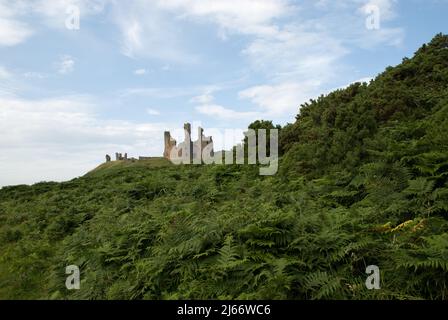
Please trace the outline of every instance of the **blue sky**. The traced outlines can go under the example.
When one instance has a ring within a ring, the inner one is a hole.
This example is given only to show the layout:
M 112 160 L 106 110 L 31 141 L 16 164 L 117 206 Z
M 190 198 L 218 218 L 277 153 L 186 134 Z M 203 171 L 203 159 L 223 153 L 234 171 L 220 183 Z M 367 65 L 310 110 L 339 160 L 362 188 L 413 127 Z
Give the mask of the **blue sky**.
M 109 0 L 0 0 L 0 164 L 0 186 L 52 180 L 67 180 L 83 174 L 103 161 L 105 153 L 127 152 L 132 156 L 157 156 L 163 153 L 163 130 L 181 128 L 184 121 L 200 124 L 211 133 L 215 129 L 243 129 L 255 119 L 269 119 L 281 124 L 293 121 L 300 103 L 356 81 L 370 79 L 390 65 L 396 65 L 439 32 L 448 33 L 446 19 L 448 0 L 317 0 L 313 1 L 275 0 L 131 0 L 127 1 Z M 79 8 L 80 28 L 73 28 L 73 15 Z M 372 18 L 378 23 L 375 28 L 367 27 Z

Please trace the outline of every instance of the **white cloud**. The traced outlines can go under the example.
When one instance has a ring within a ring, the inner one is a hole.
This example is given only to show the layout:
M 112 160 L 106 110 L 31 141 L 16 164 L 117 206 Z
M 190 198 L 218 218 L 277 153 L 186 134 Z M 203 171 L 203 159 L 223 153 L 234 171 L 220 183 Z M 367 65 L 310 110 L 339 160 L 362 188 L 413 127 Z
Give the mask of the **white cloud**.
M 356 0 L 334 1 L 320 0 L 324 3 L 321 7 L 325 13 L 317 22 L 326 28 L 328 34 L 340 39 L 341 43 L 347 46 L 356 46 L 364 48 L 374 48 L 378 46 L 398 46 L 402 44 L 404 38 L 405 32 L 403 28 L 392 25 L 393 20 L 398 17 L 397 6 L 398 0 Z M 366 26 L 366 21 L 373 13 L 365 9 L 373 7 L 379 8 L 380 29 L 369 30 Z
M 120 98 L 125 98 L 130 96 L 151 97 L 151 98 L 166 99 L 180 97 L 185 97 L 191 95 L 193 89 L 189 88 L 173 87 L 169 88 L 147 87 L 139 87 L 135 88 L 130 88 L 122 90 L 119 94 Z
M 368 0 L 366 4 L 365 2 L 367 1 L 361 1 L 365 3 L 360 9 L 361 11 L 365 13 L 367 8 L 371 7 L 373 6 L 378 8 L 380 13 L 381 19 L 386 20 L 390 20 L 396 17 L 396 14 L 394 6 L 396 5 L 397 1 L 395 0 Z
M 130 156 L 149 155 L 157 156 L 163 153 L 163 130 L 171 125 L 160 123 L 139 123 L 124 121 L 99 120 L 94 112 L 96 105 L 89 97 L 71 96 L 38 100 L 31 100 L 14 97 L 0 97 L 0 143 L 2 150 L 0 157 L 0 186 L 12 184 L 37 182 L 44 180 L 55 180 L 59 181 L 73 178 L 87 172 L 104 161 L 104 155 L 116 152 L 128 152 Z
M 342 80 L 340 75 L 353 72 L 348 64 L 344 63 L 343 59 L 348 56 L 353 48 L 372 48 L 382 45 L 399 46 L 404 36 L 404 31 L 400 28 L 389 27 L 383 23 L 381 29 L 372 31 L 365 28 L 365 21 L 366 17 L 362 9 L 367 2 L 363 0 L 329 1 L 323 0 L 308 6 L 306 1 L 303 2 L 299 13 L 303 17 L 297 22 L 274 25 L 273 32 L 264 34 L 257 34 L 249 43 L 243 52 L 251 64 L 254 71 L 262 72 L 268 80 L 266 84 L 262 84 L 244 90 L 239 94 L 240 98 L 248 99 L 271 117 L 291 118 L 297 111 L 299 105 L 325 92 L 332 84 Z M 390 20 L 395 17 L 395 0 L 371 0 L 369 3 L 378 5 L 385 19 Z M 307 18 L 307 14 L 315 11 L 322 13 L 318 19 Z
M 132 58 L 149 57 L 177 63 L 195 63 L 200 59 L 186 48 L 190 45 L 184 41 L 185 33 L 181 23 L 187 21 L 211 23 L 217 25 L 219 35 L 223 36 L 227 32 L 251 35 L 258 34 L 269 34 L 275 32 L 276 27 L 270 23 L 275 19 L 290 14 L 293 7 L 287 0 L 184 0 L 159 0 L 149 1 L 137 0 L 130 3 L 122 4 L 118 2 L 113 2 L 113 20 L 120 30 L 122 37 L 122 53 Z
M 147 114 L 154 116 L 156 116 L 160 115 L 160 112 L 158 110 L 151 108 L 149 108 L 146 110 Z
M 197 62 L 197 57 L 189 52 L 186 48 L 187 44 L 184 39 L 182 28 L 176 22 L 174 17 L 161 9 L 157 5 L 157 1 L 148 1 L 138 0 L 131 2 L 113 2 L 112 11 L 112 21 L 118 28 L 121 34 L 121 52 L 132 59 L 149 58 L 178 63 L 193 63 Z
M 14 72 L 2 66 L 0 66 L 0 97 L 5 96 L 9 96 L 14 95 L 14 94 L 22 89 L 23 85 L 22 83 L 17 81 L 16 76 Z
M 15 46 L 23 42 L 36 33 L 35 27 L 33 28 L 22 20 L 26 18 L 35 15 L 37 15 L 43 23 L 49 27 L 59 29 L 66 28 L 65 22 L 68 17 L 67 10 L 70 6 L 75 6 L 79 8 L 83 18 L 101 13 L 107 4 L 113 2 L 110 0 L 35 0 L 31 1 L 27 0 L 17 0 L 13 1 L 7 0 L 0 0 L 0 46 Z
M 87 19 L 89 16 L 96 15 L 103 12 L 103 11 L 108 4 L 113 2 L 109 0 L 34 0 L 31 2 L 28 0 L 19 0 L 26 3 L 24 6 L 31 12 L 40 16 L 45 24 L 49 27 L 56 29 L 65 29 L 66 27 L 65 21 L 69 16 L 67 9 L 71 7 L 78 7 L 81 15 L 81 20 Z
M 0 12 L 0 46 L 14 46 L 19 44 L 23 42 L 33 34 L 33 31 L 24 23 L 15 20 L 2 18 Z
M 215 91 L 221 90 L 223 87 L 219 84 L 217 85 L 201 85 L 195 86 L 173 87 L 142 87 L 128 88 L 123 90 L 118 94 L 123 98 L 131 96 L 138 96 L 154 98 L 161 99 L 166 99 L 184 97 L 190 97 L 193 95 L 201 95 L 206 94 L 210 94 Z
M 234 110 L 230 108 L 225 107 L 214 102 L 215 98 L 213 95 L 213 93 L 222 89 L 220 86 L 210 86 L 205 88 L 202 94 L 193 97 L 189 102 L 196 104 L 195 109 L 198 113 L 211 117 L 227 120 L 231 120 L 252 119 L 255 117 L 259 116 L 259 112 L 249 111 L 240 111 Z
M 274 35 L 267 37 L 261 37 L 253 40 L 243 52 L 250 60 L 254 68 L 266 74 L 271 78 L 284 80 L 285 79 L 309 78 L 325 81 L 329 80 L 336 75 L 337 66 L 336 62 L 348 53 L 348 50 L 336 39 L 328 35 L 324 32 L 307 30 L 303 27 L 299 26 L 288 25 Z
M 137 75 L 145 75 L 147 72 L 147 70 L 142 68 L 143 69 L 138 69 L 134 71 L 134 74 Z
M 7 79 L 11 77 L 12 76 L 10 72 L 5 68 L 2 66 L 0 66 L 0 79 Z
M 74 71 L 75 63 L 75 62 L 74 58 L 69 55 L 63 55 L 65 56 L 61 56 L 59 61 L 57 63 L 58 73 L 62 74 L 66 74 L 70 73 Z
M 191 18 L 196 19 L 201 18 L 206 21 L 215 23 L 221 28 L 228 31 L 246 34 L 264 34 L 272 32 L 274 28 L 270 24 L 272 20 L 290 14 L 294 8 L 288 0 L 259 0 L 255 1 L 251 0 L 158 0 L 158 5 L 161 9 L 180 11 L 179 15 L 184 18 Z
M 202 104 L 207 104 L 211 103 L 214 99 L 213 95 L 212 95 L 209 93 L 204 93 L 204 94 L 197 96 L 193 97 L 190 101 L 190 102 Z
M 320 94 L 320 84 L 312 81 L 306 82 L 290 82 L 273 85 L 265 85 L 252 87 L 242 91 L 238 94 L 241 99 L 248 99 L 253 103 L 260 107 L 264 116 L 273 117 L 283 117 L 290 118 L 292 115 L 297 113 L 300 104 Z
M 290 118 L 297 110 L 297 106 L 320 93 L 333 82 L 337 82 L 341 73 L 351 71 L 342 61 L 349 53 L 353 46 L 368 48 L 384 45 L 399 45 L 403 38 L 403 30 L 399 28 L 391 28 L 383 24 L 382 28 L 373 32 L 365 28 L 365 15 L 362 8 L 369 3 L 379 7 L 385 20 L 392 20 L 395 16 L 395 0 L 358 0 L 332 1 L 322 0 L 318 2 L 304 1 L 299 4 L 293 1 L 285 0 L 157 0 L 152 2 L 138 1 L 134 5 L 121 11 L 117 19 L 124 36 L 124 53 L 132 57 L 145 54 L 166 60 L 175 60 L 171 54 L 176 51 L 176 58 L 188 56 L 183 49 L 176 26 L 181 22 L 208 23 L 217 26 L 217 35 L 225 39 L 234 34 L 247 35 L 247 44 L 241 53 L 247 58 L 254 72 L 260 72 L 265 76 L 261 84 L 242 91 L 239 97 L 247 99 L 268 115 L 283 115 Z M 213 102 L 213 97 L 208 93 L 194 97 L 191 102 L 198 103 L 197 111 L 210 116 L 236 118 L 240 112 L 243 116 L 254 113 L 241 112 L 227 108 Z M 318 20 L 312 17 L 316 12 L 320 14 Z M 141 12 L 145 12 L 150 18 L 142 17 Z M 295 21 L 290 19 L 294 13 Z
M 245 112 L 237 111 L 215 104 L 206 104 L 200 105 L 195 107 L 196 111 L 202 114 L 220 119 L 231 120 L 252 119 L 260 114 L 256 112 Z
M 22 75 L 26 78 L 37 79 L 44 79 L 48 77 L 48 75 L 38 72 L 34 72 L 30 71 L 32 72 L 26 72 Z
M 72 6 L 76 6 L 79 7 L 82 14 L 88 15 L 97 14 L 103 11 L 106 5 L 112 1 L 108 0 L 35 0 L 30 4 L 28 0 L 24 0 L 27 2 L 27 6 L 31 6 L 32 10 L 36 12 L 50 17 L 59 16 L 66 16 L 66 9 Z

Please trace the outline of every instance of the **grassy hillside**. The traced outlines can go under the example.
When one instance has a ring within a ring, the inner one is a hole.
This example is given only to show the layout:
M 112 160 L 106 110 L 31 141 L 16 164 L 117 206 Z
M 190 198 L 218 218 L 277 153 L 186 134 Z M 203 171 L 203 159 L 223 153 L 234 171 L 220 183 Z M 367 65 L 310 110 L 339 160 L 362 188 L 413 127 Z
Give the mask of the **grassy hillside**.
M 105 164 L 81 178 L 63 183 L 42 183 L 31 186 L 6 187 L 0 190 L 0 298 L 107 299 L 448 299 L 448 127 L 448 36 L 438 35 L 411 58 L 396 67 L 390 67 L 369 84 L 357 84 L 311 101 L 302 106 L 295 122 L 281 129 L 281 152 L 280 171 L 276 176 L 262 177 L 255 166 L 174 166 L 159 158 L 146 162 Z M 81 268 L 81 290 L 69 291 L 65 288 L 65 267 L 74 264 Z M 367 290 L 365 268 L 369 265 L 378 265 L 381 271 L 381 290 Z M 252 127 L 273 127 L 271 122 L 256 122 Z
M 173 164 L 170 161 L 162 157 L 155 157 L 150 159 L 138 161 L 115 161 L 103 163 L 93 170 L 86 174 L 86 177 L 95 177 L 113 175 L 119 175 L 125 173 L 128 169 L 133 170 L 137 168 L 150 169 L 155 168 L 159 168 L 169 166 Z

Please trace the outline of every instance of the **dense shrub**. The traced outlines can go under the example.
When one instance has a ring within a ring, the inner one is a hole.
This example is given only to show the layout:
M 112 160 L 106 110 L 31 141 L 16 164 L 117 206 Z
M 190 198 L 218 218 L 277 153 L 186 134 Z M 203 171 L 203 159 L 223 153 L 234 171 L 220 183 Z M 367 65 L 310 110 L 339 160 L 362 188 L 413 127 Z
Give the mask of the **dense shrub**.
M 369 84 L 355 84 L 303 105 L 295 122 L 281 129 L 280 146 L 283 156 L 280 162 L 280 173 L 272 177 L 261 177 L 254 166 L 171 166 L 162 160 L 105 165 L 81 178 L 63 183 L 43 183 L 32 186 L 7 187 L 0 190 L 0 298 L 111 299 L 447 299 L 448 292 L 448 124 L 448 36 L 438 35 L 411 59 L 405 59 L 401 65 L 389 68 Z M 81 268 L 81 291 L 68 291 L 65 287 L 65 267 L 74 264 Z M 378 265 L 381 271 L 381 290 L 366 290 L 366 265 Z M 250 128 L 276 128 L 270 121 L 256 121 Z

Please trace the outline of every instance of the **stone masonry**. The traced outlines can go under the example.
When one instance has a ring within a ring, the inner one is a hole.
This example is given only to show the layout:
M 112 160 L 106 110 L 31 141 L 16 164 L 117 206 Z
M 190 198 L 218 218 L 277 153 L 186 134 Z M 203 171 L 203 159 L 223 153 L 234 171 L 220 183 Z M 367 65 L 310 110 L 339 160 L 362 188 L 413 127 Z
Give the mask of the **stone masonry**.
M 164 134 L 165 149 L 164 150 L 164 157 L 169 160 L 173 160 L 172 157 L 176 157 L 185 161 L 189 161 L 189 163 L 202 163 L 202 155 L 205 148 L 208 147 L 211 149 L 211 155 L 213 155 L 213 141 L 212 137 L 207 137 L 203 135 L 204 130 L 200 127 L 198 129 L 198 137 L 196 141 L 192 141 L 191 136 L 191 124 L 187 123 L 184 126 L 185 138 L 183 142 L 178 145 L 176 140 L 172 138 L 170 132 L 166 131 Z

